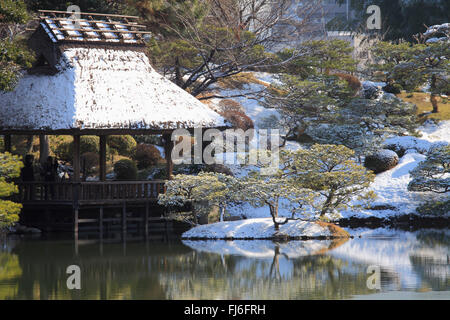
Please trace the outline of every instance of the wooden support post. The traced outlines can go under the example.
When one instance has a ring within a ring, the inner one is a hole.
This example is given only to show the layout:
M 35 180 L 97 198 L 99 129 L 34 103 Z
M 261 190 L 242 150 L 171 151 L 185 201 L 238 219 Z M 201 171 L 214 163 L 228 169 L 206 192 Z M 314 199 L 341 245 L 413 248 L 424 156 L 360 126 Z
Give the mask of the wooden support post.
M 171 139 L 171 134 L 164 134 L 163 137 L 166 162 L 166 167 L 167 179 L 169 180 L 173 179 L 173 168 L 172 155 L 172 151 L 174 146 L 174 142 Z
M 76 206 L 74 209 L 74 232 L 77 236 L 79 229 L 79 210 Z
M 100 239 L 104 238 L 103 237 L 103 212 L 104 214 L 103 206 L 100 206 L 99 211 L 99 225 Z
M 106 179 L 106 148 L 107 136 L 103 135 L 101 137 L 100 135 L 100 140 L 99 153 L 100 151 L 99 161 L 100 177 L 100 181 L 105 181 Z
M 149 204 L 147 201 L 145 204 L 145 210 L 144 225 L 144 229 L 145 235 L 147 238 L 148 234 L 149 226 L 148 227 L 149 221 Z
M 4 151 L 7 152 L 11 152 L 12 147 L 11 146 L 11 135 L 4 135 Z
M 122 218 L 122 232 L 125 233 L 126 233 L 127 227 L 127 219 L 126 206 L 126 202 L 123 203 Z
M 79 135 L 78 135 L 73 136 L 73 181 L 76 182 L 80 182 L 80 137 Z

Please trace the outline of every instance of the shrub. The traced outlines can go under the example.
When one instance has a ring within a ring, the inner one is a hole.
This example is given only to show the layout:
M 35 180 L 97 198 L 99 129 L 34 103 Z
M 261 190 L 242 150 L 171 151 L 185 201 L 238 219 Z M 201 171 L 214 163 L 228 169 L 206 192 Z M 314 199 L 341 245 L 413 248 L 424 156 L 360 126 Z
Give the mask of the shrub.
M 96 168 L 98 168 L 99 164 L 99 154 L 94 152 L 87 152 L 81 155 L 81 161 L 82 167 L 84 171 L 87 175 L 95 173 L 97 171 Z
M 99 153 L 99 136 L 80 136 L 80 154 L 84 154 L 89 152 L 94 153 Z M 53 151 L 58 158 L 65 161 L 72 161 L 73 157 L 73 141 L 64 141 L 56 146 Z
M 120 160 L 114 164 L 114 170 L 115 176 L 117 180 L 136 180 L 137 178 L 137 169 L 136 164 L 131 160 L 127 159 L 124 159 Z
M 395 94 L 400 94 L 403 89 L 403 87 L 399 84 L 397 83 L 391 84 L 390 83 L 383 87 L 384 92 Z
M 384 149 L 366 157 L 365 160 L 364 165 L 367 169 L 371 170 L 376 174 L 381 173 L 390 169 L 394 167 L 398 164 L 399 160 L 398 155 L 393 151 Z
M 55 147 L 54 147 L 53 151 L 58 159 L 60 159 L 68 162 L 72 160 L 73 156 L 72 152 L 70 151 L 74 150 L 71 148 L 72 142 L 70 142 L 66 141 L 59 144 Z
M 119 155 L 127 156 L 131 156 L 134 152 L 137 144 L 135 139 L 132 136 L 128 135 L 113 135 L 108 137 L 107 145 L 108 144 L 110 148 L 111 149 L 116 150 Z
M 232 111 L 243 112 L 244 110 L 243 106 L 238 102 L 234 100 L 230 99 L 223 99 L 225 100 L 221 100 L 219 103 L 220 110 L 225 111 Z
M 341 79 L 346 81 L 349 87 L 355 95 L 358 91 L 359 91 L 362 86 L 362 85 L 360 81 L 357 77 L 350 74 L 340 73 L 333 74 Z
M 136 152 L 134 158 L 135 159 L 137 163 L 137 167 L 140 169 L 144 169 L 157 164 L 162 158 L 160 152 L 154 145 L 140 144 L 136 146 Z
M 254 124 L 252 120 L 244 113 L 236 110 L 225 110 L 219 114 L 224 117 L 227 120 L 236 128 L 241 129 L 245 131 L 249 129 L 253 129 L 254 128 Z
M 447 214 L 450 210 L 450 200 L 446 200 L 448 201 L 432 201 L 426 202 L 418 207 L 416 210 L 418 213 L 426 215 L 434 215 L 439 216 Z

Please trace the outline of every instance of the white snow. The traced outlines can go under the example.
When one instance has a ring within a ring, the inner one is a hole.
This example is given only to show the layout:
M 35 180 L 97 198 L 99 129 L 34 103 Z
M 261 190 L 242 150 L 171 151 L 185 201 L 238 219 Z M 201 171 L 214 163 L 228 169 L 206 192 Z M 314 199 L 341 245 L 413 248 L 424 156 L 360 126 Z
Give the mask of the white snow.
M 220 127 L 225 125 L 224 119 L 188 93 L 157 73 L 150 65 L 148 58 L 143 52 L 90 48 L 72 48 L 66 50 L 60 62 L 60 72 L 54 76 L 44 75 L 24 75 L 13 92 L 0 93 L 0 111 L 3 115 L 0 121 L 0 127 L 15 129 L 41 129 L 102 128 L 167 129 L 201 127 Z
M 218 240 L 213 241 L 205 240 L 183 240 L 182 243 L 197 251 L 212 253 L 218 253 L 228 255 L 235 255 L 261 259 L 268 258 L 273 258 L 275 250 L 278 246 L 279 253 L 284 257 L 291 259 L 318 254 L 321 254 L 328 249 L 331 243 L 331 240 L 315 241 L 291 241 L 278 244 L 268 240 L 232 240 L 234 241 Z
M 275 231 L 272 218 L 259 218 L 257 219 L 248 219 L 236 221 L 222 222 L 212 224 L 196 226 L 182 234 L 183 238 L 198 238 L 221 239 L 226 239 L 230 238 L 239 239 L 253 239 L 251 238 L 261 239 L 272 238 Z M 325 227 L 321 227 L 317 223 L 297 220 L 295 221 L 289 221 L 287 224 L 280 226 L 280 233 L 285 234 L 291 237 L 300 237 L 304 236 L 309 237 L 331 236 L 331 232 Z

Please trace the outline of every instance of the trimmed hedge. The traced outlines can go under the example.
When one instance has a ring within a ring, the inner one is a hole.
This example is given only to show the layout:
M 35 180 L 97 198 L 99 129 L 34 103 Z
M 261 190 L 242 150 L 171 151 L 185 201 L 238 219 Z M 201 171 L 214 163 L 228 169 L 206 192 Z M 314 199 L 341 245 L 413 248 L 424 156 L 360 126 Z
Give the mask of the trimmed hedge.
M 114 164 L 114 168 L 115 178 L 118 180 L 136 180 L 137 178 L 138 170 L 136 165 L 134 161 L 127 159 L 124 159 L 120 160 Z
M 128 135 L 113 135 L 108 137 L 107 143 L 110 149 L 114 150 L 120 155 L 126 156 L 128 157 L 133 155 L 135 151 L 137 145 L 136 141 L 132 136 Z

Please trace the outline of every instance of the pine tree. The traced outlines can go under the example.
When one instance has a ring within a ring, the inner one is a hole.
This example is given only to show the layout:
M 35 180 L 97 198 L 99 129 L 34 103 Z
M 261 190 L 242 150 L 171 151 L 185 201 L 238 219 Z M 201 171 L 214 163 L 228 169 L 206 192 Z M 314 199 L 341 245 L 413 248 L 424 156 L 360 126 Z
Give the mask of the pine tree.
M 402 83 L 407 91 L 412 91 L 422 85 L 430 84 L 430 100 L 433 106 L 433 113 L 439 113 L 437 97 L 450 92 L 450 47 L 448 42 L 443 41 L 441 42 L 429 43 L 425 46 L 419 44 L 414 47 L 418 49 L 412 57 L 406 62 L 401 63 L 394 67 L 389 75 L 389 78 Z
M 328 145 L 314 145 L 308 150 L 300 150 L 293 152 L 288 151 L 284 153 L 282 163 L 286 164 L 287 177 L 291 184 L 299 188 L 310 190 L 316 194 L 316 199 L 310 203 L 317 211 L 320 218 L 324 219 L 327 215 L 333 215 L 338 209 L 342 209 L 347 207 L 352 199 L 359 197 L 362 205 L 374 198 L 374 193 L 366 190 L 373 181 L 375 176 L 360 165 L 354 162 L 354 152 L 344 146 Z
M 1 198 L 7 198 L 18 192 L 17 187 L 10 180 L 20 176 L 20 170 L 23 165 L 19 158 L 19 157 L 6 153 L 0 153 L 0 230 L 9 226 L 18 221 L 20 211 L 22 206 L 9 200 L 4 200 Z
M 8 91 L 13 90 L 18 81 L 21 69 L 31 67 L 31 64 L 33 57 L 29 51 L 20 43 L 16 41 L 14 32 L 12 27 L 17 24 L 25 24 L 29 17 L 27 13 L 25 3 L 21 0 L 2 0 L 0 3 L 0 91 Z
M 227 205 L 235 200 L 238 193 L 239 184 L 233 177 L 218 173 L 202 173 L 195 175 L 175 175 L 173 179 L 165 183 L 166 193 L 159 195 L 158 203 L 169 207 L 178 206 L 183 206 L 189 203 L 192 207 L 192 215 L 194 223 L 198 224 L 198 215 L 202 215 L 207 214 L 211 206 L 219 206 L 221 210 L 221 220 L 223 219 L 223 215 Z

